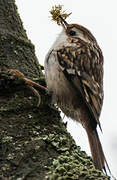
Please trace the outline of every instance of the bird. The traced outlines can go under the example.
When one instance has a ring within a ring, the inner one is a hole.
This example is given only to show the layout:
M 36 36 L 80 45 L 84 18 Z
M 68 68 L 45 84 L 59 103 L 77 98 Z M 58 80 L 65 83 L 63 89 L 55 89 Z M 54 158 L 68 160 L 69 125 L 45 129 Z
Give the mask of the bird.
M 108 166 L 103 150 L 98 134 L 97 130 L 97 126 L 99 126 L 102 132 L 102 130 L 99 119 L 101 113 L 103 102 L 104 93 L 103 90 L 103 65 L 104 59 L 102 51 L 98 44 L 96 39 L 92 33 L 88 29 L 81 25 L 77 24 L 70 24 L 63 18 L 59 16 L 60 22 L 61 27 L 62 25 L 62 30 L 47 54 L 45 58 L 44 67 L 45 71 L 45 75 L 47 86 L 48 91 L 52 96 L 52 103 L 56 104 L 66 116 L 80 123 L 86 131 L 87 134 L 93 161 L 96 169 L 98 169 L 102 171 L 105 170 L 105 164 Z

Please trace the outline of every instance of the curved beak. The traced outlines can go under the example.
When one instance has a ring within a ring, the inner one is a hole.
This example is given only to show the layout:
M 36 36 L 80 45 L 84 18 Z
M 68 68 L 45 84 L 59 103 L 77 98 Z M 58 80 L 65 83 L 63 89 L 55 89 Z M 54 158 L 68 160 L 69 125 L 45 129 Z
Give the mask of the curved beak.
M 66 31 L 69 25 L 65 20 L 65 18 L 64 20 L 61 16 L 59 17 L 60 19 L 61 24 Z

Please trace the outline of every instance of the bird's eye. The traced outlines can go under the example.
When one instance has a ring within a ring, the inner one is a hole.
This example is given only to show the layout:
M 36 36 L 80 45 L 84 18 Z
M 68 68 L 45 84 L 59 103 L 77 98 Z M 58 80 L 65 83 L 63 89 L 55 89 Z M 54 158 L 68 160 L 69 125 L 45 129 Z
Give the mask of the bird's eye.
M 70 30 L 69 33 L 70 36 L 72 36 L 76 35 L 76 32 L 72 30 Z

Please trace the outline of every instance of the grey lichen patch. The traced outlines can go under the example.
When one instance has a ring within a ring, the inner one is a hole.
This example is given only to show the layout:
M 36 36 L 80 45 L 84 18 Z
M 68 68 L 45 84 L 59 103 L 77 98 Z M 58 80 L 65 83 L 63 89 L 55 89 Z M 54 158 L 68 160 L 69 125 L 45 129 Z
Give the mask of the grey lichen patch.
M 2 143 L 9 142 L 9 143 L 12 142 L 13 137 L 9 136 L 4 136 L 2 139 Z
M 66 143 L 68 143 L 67 138 L 64 134 L 59 135 L 59 134 L 54 133 L 53 135 L 53 133 L 48 135 L 43 136 L 42 140 L 43 138 L 43 140 L 48 142 L 52 144 L 51 145 L 55 147 L 57 151 L 63 152 L 69 150 L 69 144 Z
M 4 164 L 3 168 L 2 166 L 1 169 L 2 171 L 6 171 L 10 169 L 10 168 L 9 164 Z M 0 175 L 2 175 L 1 173 Z

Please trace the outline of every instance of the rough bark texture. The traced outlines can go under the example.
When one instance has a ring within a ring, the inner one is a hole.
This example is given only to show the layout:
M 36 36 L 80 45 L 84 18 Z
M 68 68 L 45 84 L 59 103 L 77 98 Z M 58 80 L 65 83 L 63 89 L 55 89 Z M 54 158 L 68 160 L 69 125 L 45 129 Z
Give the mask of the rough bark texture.
M 61 120 L 59 112 L 56 108 L 50 106 L 50 97 L 41 90 L 40 89 L 41 103 L 39 107 L 37 107 L 37 99 L 27 85 L 22 80 L 11 74 L 6 70 L 11 69 L 17 69 L 25 74 L 26 77 L 45 85 L 41 67 L 38 63 L 35 53 L 34 47 L 28 39 L 17 11 L 14 0 L 0 0 L 0 179 L 5 180 L 5 179 L 14 180 L 42 180 L 47 179 L 51 180 L 74 179 L 93 179 L 105 179 L 103 180 L 109 179 L 103 173 L 95 169 L 91 160 L 91 158 L 86 155 L 85 152 L 81 152 L 79 147 L 77 147 L 74 141 L 68 132 L 67 132 L 65 124 Z

